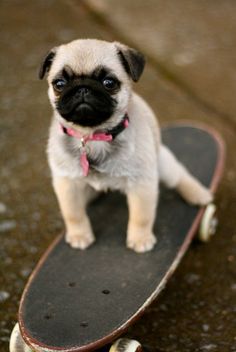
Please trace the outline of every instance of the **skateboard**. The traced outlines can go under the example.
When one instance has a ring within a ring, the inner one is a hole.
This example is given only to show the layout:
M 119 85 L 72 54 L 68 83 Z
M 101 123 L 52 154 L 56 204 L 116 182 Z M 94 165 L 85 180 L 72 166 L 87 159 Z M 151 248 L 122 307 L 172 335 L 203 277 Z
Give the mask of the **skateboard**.
M 125 243 L 128 214 L 125 197 L 120 194 L 111 192 L 95 200 L 88 210 L 96 238 L 96 243 L 85 251 L 75 250 L 65 243 L 63 236 L 59 236 L 49 248 L 39 262 L 26 285 L 20 304 L 18 322 L 13 330 L 10 341 L 10 352 L 35 351 L 87 352 L 96 350 L 118 352 L 135 352 L 143 350 L 138 341 L 119 338 L 143 313 L 163 289 L 185 253 L 198 229 L 201 241 L 208 241 L 213 233 L 216 225 L 215 205 L 211 204 L 204 208 L 195 207 L 187 204 L 173 191 L 162 188 L 154 231 L 159 241 L 152 251 L 142 254 L 138 254 L 126 248 Z M 210 127 L 181 124 L 163 128 L 162 133 L 163 142 L 169 147 L 183 164 L 205 185 L 215 192 L 222 174 L 224 162 L 224 144 L 220 136 Z

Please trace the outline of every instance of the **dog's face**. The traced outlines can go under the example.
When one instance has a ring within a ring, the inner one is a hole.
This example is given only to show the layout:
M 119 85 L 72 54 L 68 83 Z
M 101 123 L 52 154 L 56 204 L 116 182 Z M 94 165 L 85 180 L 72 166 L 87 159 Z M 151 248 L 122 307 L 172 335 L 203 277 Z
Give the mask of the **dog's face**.
M 49 94 L 49 98 L 53 107 L 60 116 L 68 122 L 83 127 L 96 127 L 101 125 L 107 121 L 116 122 L 115 119 L 125 115 L 131 93 L 131 81 L 137 81 L 142 73 L 145 62 L 142 54 L 135 50 L 116 42 L 108 42 L 104 41 L 87 39 L 88 40 L 77 40 L 65 45 L 60 46 L 51 50 L 43 61 L 40 70 L 39 76 L 41 80 L 48 71 Z

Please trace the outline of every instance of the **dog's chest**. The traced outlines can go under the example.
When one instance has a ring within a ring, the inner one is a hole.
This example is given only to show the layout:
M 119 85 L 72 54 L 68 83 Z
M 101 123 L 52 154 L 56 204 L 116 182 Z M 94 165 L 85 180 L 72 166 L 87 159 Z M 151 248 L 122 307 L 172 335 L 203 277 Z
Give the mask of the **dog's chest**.
M 132 175 L 132 167 L 127 161 L 127 160 L 120 151 L 108 154 L 103 160 L 89 159 L 89 173 L 87 177 L 87 181 L 91 186 L 97 190 L 106 190 L 110 189 L 117 190 L 124 190 L 127 185 L 127 181 Z
M 65 176 L 79 178 L 85 178 L 85 181 L 97 190 L 105 190 L 109 189 L 118 190 L 125 190 L 128 181 L 133 178 L 137 171 L 135 167 L 134 148 L 132 144 L 125 142 L 127 141 L 118 139 L 111 143 L 103 142 L 92 142 L 88 143 L 86 157 L 89 164 L 87 176 L 83 176 L 83 167 L 81 164 L 81 150 L 78 146 L 78 140 L 64 137 L 62 147 L 57 154 L 59 162 L 56 163 L 61 172 L 59 173 Z
M 107 189 L 118 190 L 125 189 L 127 181 L 129 177 L 129 170 L 125 166 L 120 159 L 113 158 L 115 159 L 108 158 L 107 160 L 96 164 L 91 163 L 88 176 L 86 181 L 94 188 L 99 191 L 102 190 L 106 191 Z
M 128 161 L 130 160 L 129 156 L 132 148 L 127 148 L 126 144 L 121 144 L 117 141 L 111 143 L 103 142 L 94 142 L 88 143 L 86 156 L 89 166 L 89 175 L 92 179 L 107 180 L 111 178 L 111 184 L 113 179 L 120 178 L 124 176 L 128 176 L 127 172 L 129 169 L 128 165 L 129 165 Z M 77 150 L 77 152 L 73 153 L 73 157 L 79 162 L 79 166 L 81 169 L 81 150 Z
M 108 174 L 93 172 L 95 171 L 91 170 L 86 180 L 88 184 L 98 191 L 117 190 L 124 190 L 126 187 L 127 182 L 127 178 L 123 176 L 115 177 L 117 176 L 111 176 Z

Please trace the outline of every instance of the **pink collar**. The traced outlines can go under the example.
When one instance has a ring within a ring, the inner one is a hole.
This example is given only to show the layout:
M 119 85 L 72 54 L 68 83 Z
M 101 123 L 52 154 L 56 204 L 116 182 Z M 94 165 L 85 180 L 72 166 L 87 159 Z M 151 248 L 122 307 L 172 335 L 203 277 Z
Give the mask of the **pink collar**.
M 127 113 L 122 120 L 117 126 L 112 129 L 102 133 L 95 133 L 88 135 L 84 135 L 77 131 L 71 128 L 66 127 L 61 124 L 60 125 L 61 130 L 67 135 L 73 137 L 74 137 L 80 140 L 80 164 L 82 168 L 83 172 L 83 176 L 87 176 L 89 172 L 89 162 L 87 156 L 89 149 L 86 143 L 90 141 L 101 141 L 110 142 L 114 140 L 118 134 L 122 132 L 124 129 L 128 127 L 129 123 L 129 119 Z

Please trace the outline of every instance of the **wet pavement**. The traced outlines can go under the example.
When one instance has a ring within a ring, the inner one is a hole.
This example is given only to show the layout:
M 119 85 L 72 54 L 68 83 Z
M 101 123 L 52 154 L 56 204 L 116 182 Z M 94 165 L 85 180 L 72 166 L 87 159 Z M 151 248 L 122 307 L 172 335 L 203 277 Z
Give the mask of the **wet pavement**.
M 186 119 L 208 123 L 222 133 L 227 145 L 227 158 L 225 174 L 216 198 L 219 222 L 217 234 L 208 245 L 193 243 L 174 275 L 161 295 L 139 322 L 130 330 L 129 334 L 149 346 L 150 351 L 164 352 L 213 351 L 221 352 L 236 351 L 236 160 L 235 156 L 236 138 L 236 76 L 235 72 L 236 3 L 232 1 L 197 2 L 184 0 L 177 3 L 172 1 L 110 0 L 77 1 L 43 0 L 32 1 L 2 0 L 0 5 L 1 29 L 0 83 L 1 87 L 0 122 L 0 235 L 1 242 L 0 255 L 0 351 L 7 352 L 10 332 L 17 318 L 17 312 L 20 296 L 31 271 L 51 241 L 63 227 L 55 197 L 53 193 L 45 153 L 45 149 L 51 112 L 46 93 L 46 83 L 38 80 L 37 73 L 41 58 L 47 50 L 56 45 L 77 38 L 92 37 L 123 41 L 140 49 L 147 55 L 147 65 L 143 76 L 136 88 L 150 103 L 162 123 Z

